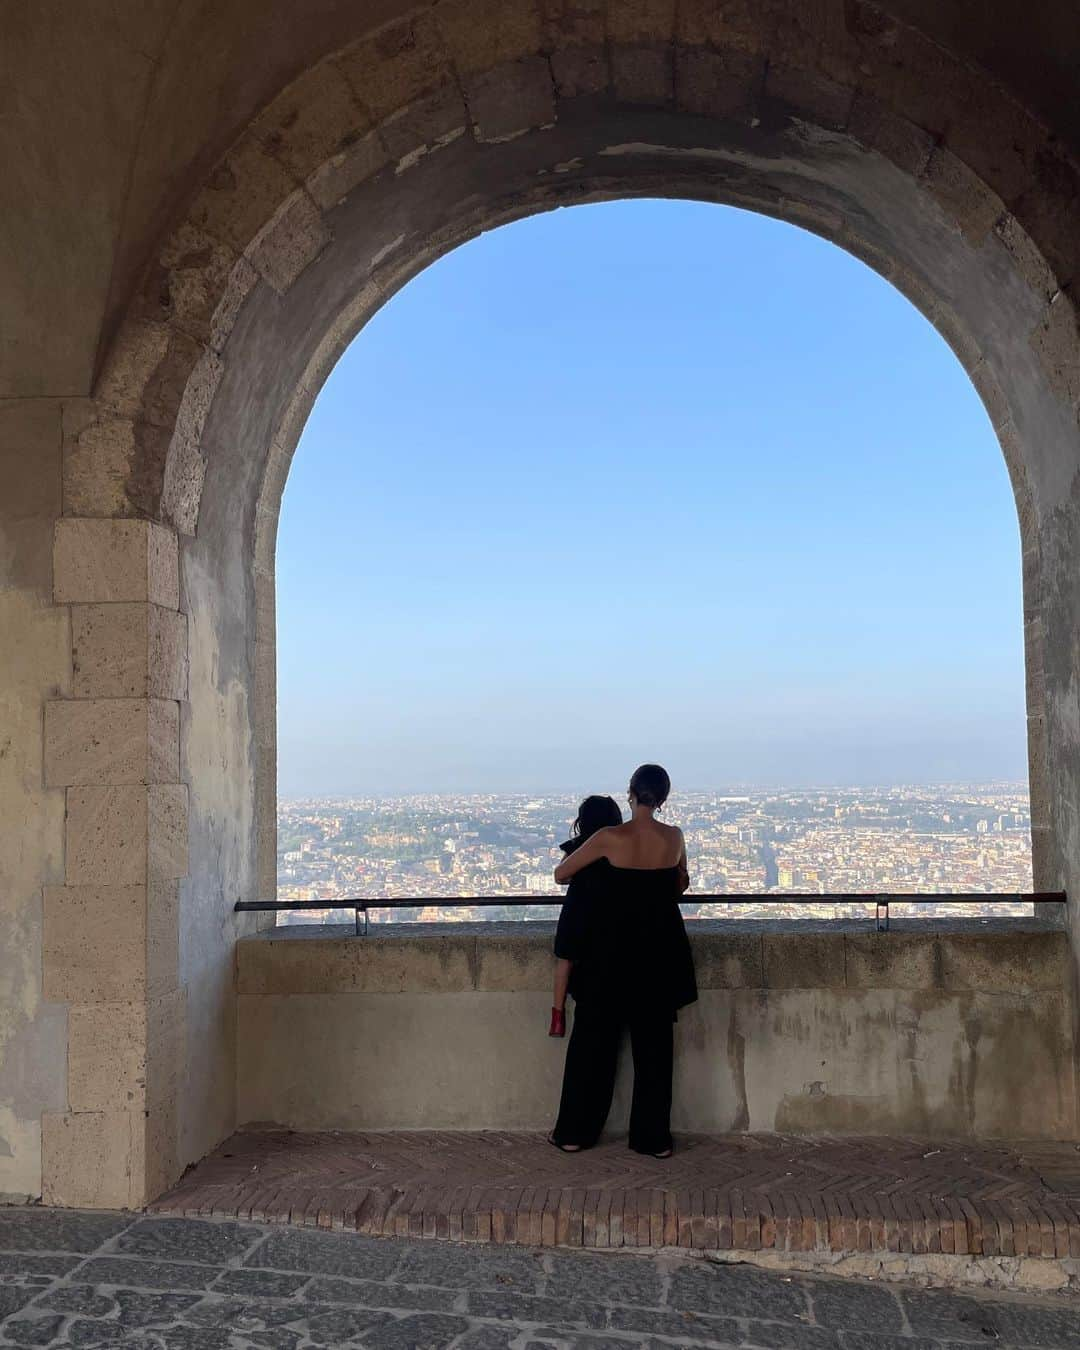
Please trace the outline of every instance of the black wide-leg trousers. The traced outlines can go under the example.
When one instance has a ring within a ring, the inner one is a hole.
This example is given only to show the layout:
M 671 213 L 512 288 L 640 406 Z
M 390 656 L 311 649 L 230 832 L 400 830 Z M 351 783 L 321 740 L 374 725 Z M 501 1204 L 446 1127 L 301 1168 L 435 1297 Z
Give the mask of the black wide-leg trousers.
M 628 1013 L 589 1002 L 575 1004 L 572 1032 L 568 1043 L 559 1113 L 552 1137 L 558 1144 L 588 1147 L 597 1143 L 609 1112 L 614 1089 L 619 1048 L 623 1029 L 628 1028 L 635 1072 L 629 1129 L 629 1146 L 640 1153 L 661 1153 L 673 1148 L 670 1127 L 673 1062 L 673 1020 L 670 1012 L 645 1010 Z

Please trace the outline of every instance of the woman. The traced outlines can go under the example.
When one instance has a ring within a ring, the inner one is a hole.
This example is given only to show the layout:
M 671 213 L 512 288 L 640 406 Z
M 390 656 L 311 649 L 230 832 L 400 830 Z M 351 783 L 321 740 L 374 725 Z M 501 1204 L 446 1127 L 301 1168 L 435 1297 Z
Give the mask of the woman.
M 670 778 L 661 766 L 647 763 L 634 772 L 629 785 L 630 822 L 599 830 L 555 867 L 555 882 L 565 885 L 579 870 L 605 859 L 610 883 L 595 899 L 585 941 L 575 967 L 575 1016 L 567 1053 L 559 1116 L 549 1140 L 565 1152 L 575 1152 L 596 1144 L 611 1107 L 621 1031 L 629 1029 L 634 1066 L 634 1083 L 628 1143 L 634 1151 L 665 1159 L 674 1152 L 670 1124 L 673 1057 L 673 1023 L 678 1009 L 697 999 L 691 952 L 678 903 L 689 882 L 683 832 L 655 819 L 670 793 Z

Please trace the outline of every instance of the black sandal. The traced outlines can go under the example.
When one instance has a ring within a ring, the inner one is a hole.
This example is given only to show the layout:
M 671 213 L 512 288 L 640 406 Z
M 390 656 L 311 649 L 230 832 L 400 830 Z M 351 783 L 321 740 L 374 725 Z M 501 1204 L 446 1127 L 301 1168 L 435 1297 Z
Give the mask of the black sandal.
M 583 1150 L 583 1145 L 569 1145 L 559 1143 L 555 1138 L 553 1132 L 546 1137 L 547 1142 L 560 1151 L 567 1154 L 575 1154 Z
M 640 1149 L 630 1146 L 632 1151 L 642 1156 L 648 1156 L 658 1160 L 667 1160 L 673 1157 L 675 1151 L 674 1146 L 656 1153 L 646 1149 Z

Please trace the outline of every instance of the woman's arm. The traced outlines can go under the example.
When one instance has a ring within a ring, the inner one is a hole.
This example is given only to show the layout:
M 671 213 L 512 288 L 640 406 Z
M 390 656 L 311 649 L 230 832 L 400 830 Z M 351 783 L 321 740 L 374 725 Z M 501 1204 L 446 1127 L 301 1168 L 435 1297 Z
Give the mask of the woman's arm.
M 685 893 L 690 887 L 690 879 L 685 841 L 680 830 L 681 851 L 677 865 L 679 870 L 679 878 L 680 892 Z
M 554 878 L 557 884 L 564 885 L 580 870 L 591 863 L 606 855 L 606 836 L 610 835 L 610 829 L 601 829 L 593 835 L 560 862 L 554 870 Z

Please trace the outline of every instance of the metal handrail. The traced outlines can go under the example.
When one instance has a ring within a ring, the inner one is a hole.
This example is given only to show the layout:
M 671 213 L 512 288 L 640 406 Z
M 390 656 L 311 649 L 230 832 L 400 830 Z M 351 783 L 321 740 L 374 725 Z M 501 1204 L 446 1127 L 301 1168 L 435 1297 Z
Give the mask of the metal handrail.
M 885 893 L 694 894 L 683 899 L 688 903 L 755 905 L 783 904 L 854 905 L 874 906 L 877 931 L 889 932 L 889 904 L 944 905 L 975 904 L 1042 904 L 1065 905 L 1067 898 L 1065 891 L 1052 892 L 915 894 Z M 368 897 L 342 897 L 332 900 L 313 900 L 238 901 L 234 907 L 236 913 L 302 910 L 353 909 L 356 936 L 367 936 L 369 910 L 438 907 L 447 908 L 524 907 L 528 906 L 561 907 L 565 897 L 552 896 L 415 897 L 410 898 Z

